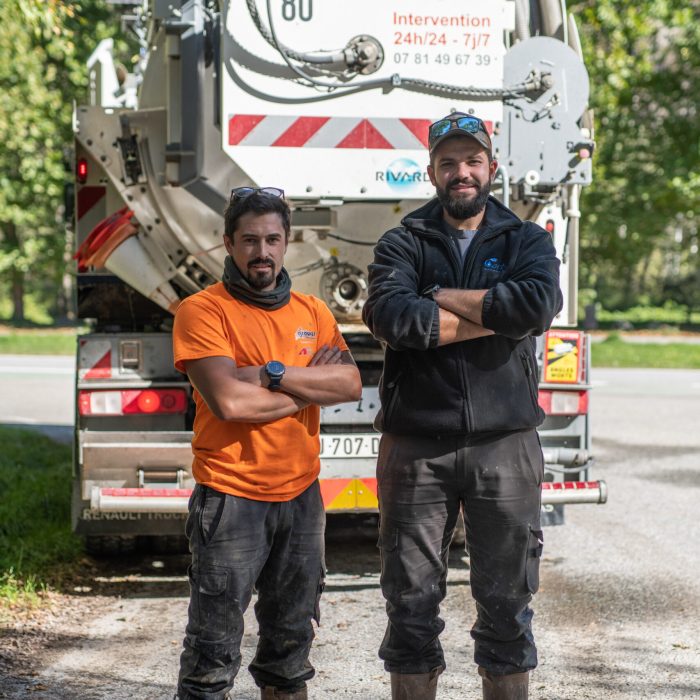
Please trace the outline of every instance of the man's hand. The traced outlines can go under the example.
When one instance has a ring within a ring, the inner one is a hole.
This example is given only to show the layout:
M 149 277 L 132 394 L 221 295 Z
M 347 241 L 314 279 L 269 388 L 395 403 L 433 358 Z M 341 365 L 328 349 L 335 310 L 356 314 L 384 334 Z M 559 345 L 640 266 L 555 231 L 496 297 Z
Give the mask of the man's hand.
M 288 366 L 281 384 L 281 390 L 311 403 L 324 406 L 359 400 L 362 392 L 362 384 L 360 374 L 349 351 L 341 351 L 338 347 L 323 345 L 317 350 L 307 367 Z
M 479 290 L 469 290 L 441 288 L 433 294 L 433 298 L 440 308 L 451 312 L 477 325 L 482 326 L 482 320 L 483 300 L 488 291 L 487 289 Z
M 336 346 L 329 346 L 324 344 L 316 352 L 309 363 L 309 367 L 313 366 L 342 364 L 342 357 L 341 350 Z
M 495 333 L 444 308 L 439 307 L 439 320 L 440 324 L 438 346 L 441 346 L 488 336 Z

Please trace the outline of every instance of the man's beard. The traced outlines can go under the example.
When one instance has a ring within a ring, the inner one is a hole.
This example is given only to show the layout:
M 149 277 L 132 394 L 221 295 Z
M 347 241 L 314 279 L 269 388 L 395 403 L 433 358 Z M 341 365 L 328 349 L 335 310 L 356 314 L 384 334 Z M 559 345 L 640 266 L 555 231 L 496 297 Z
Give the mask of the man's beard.
M 478 186 L 478 183 L 472 181 L 468 182 L 458 179 L 454 179 L 448 183 L 447 188 L 443 189 L 436 185 L 436 194 L 445 211 L 455 220 L 463 220 L 471 218 L 479 214 L 484 208 L 487 202 L 490 192 L 491 184 L 489 179 L 479 187 L 475 195 L 468 199 L 463 196 L 458 196 L 450 195 L 450 188 L 458 184 L 473 184 Z
M 259 291 L 269 286 L 275 282 L 274 263 L 270 258 L 265 259 L 259 258 L 253 260 L 248 263 L 248 274 L 246 278 L 250 285 L 255 289 Z M 253 272 L 249 269 L 253 266 L 258 264 L 266 264 L 270 265 L 271 269 L 269 273 Z

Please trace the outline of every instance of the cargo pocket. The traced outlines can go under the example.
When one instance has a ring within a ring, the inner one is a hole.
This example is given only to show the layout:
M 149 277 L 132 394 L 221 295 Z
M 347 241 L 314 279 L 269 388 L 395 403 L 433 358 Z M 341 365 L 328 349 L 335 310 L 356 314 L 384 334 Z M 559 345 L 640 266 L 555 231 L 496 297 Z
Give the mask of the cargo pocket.
M 221 643 L 225 641 L 228 635 L 227 592 L 228 575 L 225 569 L 205 569 L 192 574 L 193 587 L 197 592 L 196 598 L 197 602 L 197 618 L 199 629 L 198 637 L 202 642 Z
M 325 588 L 325 577 L 326 573 L 324 564 L 320 569 L 320 574 L 317 589 L 313 618 L 320 627 L 320 600 L 323 592 Z
M 382 592 L 385 597 L 388 601 L 398 601 L 400 597 L 403 587 L 402 580 L 406 577 L 402 575 L 401 566 L 399 559 L 398 542 L 399 535 L 397 527 L 388 527 L 384 531 L 380 530 L 377 546 L 379 548 L 381 568 L 380 580 Z
M 222 516 L 226 501 L 226 495 L 203 485 L 198 511 L 198 522 L 201 541 L 204 546 L 208 545 L 214 537 Z
M 541 488 L 544 477 L 544 471 L 545 467 L 543 451 L 541 445 L 539 434 L 533 429 L 530 434 L 524 436 L 525 448 L 525 453 L 528 463 L 529 471 L 536 486 Z
M 196 483 L 188 502 L 188 515 L 185 526 L 185 532 L 187 539 L 191 542 L 195 530 L 198 526 L 200 514 L 200 504 L 203 487 L 199 484 Z
M 542 530 L 530 530 L 528 544 L 528 549 L 526 563 L 526 578 L 528 591 L 533 594 L 537 592 L 539 588 L 539 571 L 540 561 L 543 550 L 543 534 Z
M 380 534 L 377 542 L 377 546 L 380 550 L 380 553 L 384 551 L 389 552 L 396 550 L 398 543 L 398 529 L 392 528 L 385 532 L 380 532 Z

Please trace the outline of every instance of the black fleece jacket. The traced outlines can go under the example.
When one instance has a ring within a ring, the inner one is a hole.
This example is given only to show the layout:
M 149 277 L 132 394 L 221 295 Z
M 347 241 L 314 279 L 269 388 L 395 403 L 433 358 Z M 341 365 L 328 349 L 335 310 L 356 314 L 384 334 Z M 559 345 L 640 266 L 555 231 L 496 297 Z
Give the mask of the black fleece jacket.
M 481 227 L 471 243 L 463 264 L 457 249 L 442 228 L 442 208 L 436 198 L 405 217 L 400 226 L 386 232 L 376 245 L 374 262 L 369 267 L 369 293 L 362 317 L 376 339 L 386 342 L 384 371 L 380 383 L 381 410 L 374 425 L 381 431 L 398 434 L 457 435 L 534 428 L 545 418 L 537 403 L 537 379 L 534 337 L 546 331 L 563 304 L 559 284 L 559 264 L 551 238 L 539 225 L 523 221 L 494 198 L 489 198 Z M 439 346 L 439 315 L 437 303 L 421 293 L 435 284 L 448 288 L 489 289 L 483 301 L 482 324 L 496 335 Z

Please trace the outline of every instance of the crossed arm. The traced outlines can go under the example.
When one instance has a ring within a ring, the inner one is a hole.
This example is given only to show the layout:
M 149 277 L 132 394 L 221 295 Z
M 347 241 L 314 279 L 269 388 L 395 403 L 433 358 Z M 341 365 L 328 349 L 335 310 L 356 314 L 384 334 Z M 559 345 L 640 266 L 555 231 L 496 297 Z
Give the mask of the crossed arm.
M 469 340 L 495 334 L 492 330 L 486 329 L 482 324 L 482 316 L 483 300 L 488 290 L 477 290 L 445 289 L 441 288 L 432 295 L 438 306 L 440 328 L 438 346 Z
M 327 405 L 360 399 L 362 389 L 360 375 L 349 352 L 324 345 L 316 353 L 307 367 L 287 367 L 282 384 L 282 390 L 275 392 L 269 391 L 267 377 L 262 366 L 238 367 L 231 358 L 218 356 L 188 361 L 186 367 L 188 377 L 216 417 L 226 421 L 259 423 L 272 421 L 292 415 L 310 404 Z

